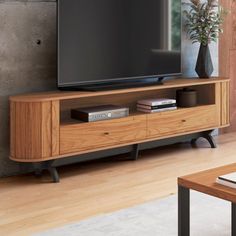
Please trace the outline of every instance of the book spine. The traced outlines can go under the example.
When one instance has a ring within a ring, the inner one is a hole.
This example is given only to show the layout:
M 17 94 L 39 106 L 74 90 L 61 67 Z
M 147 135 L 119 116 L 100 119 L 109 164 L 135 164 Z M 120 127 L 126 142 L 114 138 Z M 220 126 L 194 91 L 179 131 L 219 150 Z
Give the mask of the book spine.
M 167 105 L 176 104 L 176 100 L 172 99 L 173 100 L 165 101 L 155 101 L 157 102 L 153 101 L 147 101 L 141 100 L 137 102 L 139 104 L 148 106 L 152 106 Z
M 156 106 L 158 105 L 154 106 L 150 106 L 141 104 L 137 104 L 137 107 L 145 109 L 149 109 L 153 110 L 156 109 L 160 109 L 169 108 L 176 107 L 176 103 L 174 103 L 172 104 L 160 105 Z
M 146 109 L 140 108 L 138 106 L 137 110 L 143 112 L 150 113 L 161 112 L 175 110 L 178 108 L 176 107 L 167 108 L 159 109 L 153 109 L 155 110 L 150 109 Z

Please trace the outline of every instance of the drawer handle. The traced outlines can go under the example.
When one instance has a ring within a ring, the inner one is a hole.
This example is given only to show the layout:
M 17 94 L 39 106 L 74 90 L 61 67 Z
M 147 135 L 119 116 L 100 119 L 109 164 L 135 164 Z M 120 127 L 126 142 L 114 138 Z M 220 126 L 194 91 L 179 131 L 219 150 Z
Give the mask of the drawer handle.
M 105 132 L 104 135 L 109 135 L 109 132 Z
M 184 118 L 182 121 L 183 123 L 187 121 L 185 120 Z

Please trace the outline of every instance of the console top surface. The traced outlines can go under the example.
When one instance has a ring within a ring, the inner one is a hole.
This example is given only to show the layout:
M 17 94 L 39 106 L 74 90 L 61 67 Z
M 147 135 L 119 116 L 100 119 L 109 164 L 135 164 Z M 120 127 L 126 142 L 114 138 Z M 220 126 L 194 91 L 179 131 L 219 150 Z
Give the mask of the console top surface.
M 125 89 L 111 90 L 95 92 L 83 91 L 61 91 L 57 90 L 53 91 L 36 93 L 32 93 L 14 96 L 10 96 L 10 101 L 21 102 L 35 102 L 56 101 L 83 98 L 88 97 L 92 97 L 117 94 L 125 94 L 133 92 L 151 91 L 164 89 L 173 88 L 202 85 L 206 84 L 213 84 L 217 83 L 226 82 L 230 80 L 228 78 L 220 77 L 213 77 L 209 79 L 189 78 L 177 78 L 164 81 L 163 85 L 159 85 L 146 87 L 131 88 Z

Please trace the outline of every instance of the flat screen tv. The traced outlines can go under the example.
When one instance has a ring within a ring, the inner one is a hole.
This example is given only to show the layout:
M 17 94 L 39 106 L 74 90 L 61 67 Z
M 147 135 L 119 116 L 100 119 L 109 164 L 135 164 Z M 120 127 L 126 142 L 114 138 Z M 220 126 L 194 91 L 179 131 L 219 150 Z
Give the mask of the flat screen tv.
M 181 0 L 58 0 L 58 87 L 62 89 L 76 89 L 91 86 L 123 84 L 136 84 L 170 76 L 181 75 Z

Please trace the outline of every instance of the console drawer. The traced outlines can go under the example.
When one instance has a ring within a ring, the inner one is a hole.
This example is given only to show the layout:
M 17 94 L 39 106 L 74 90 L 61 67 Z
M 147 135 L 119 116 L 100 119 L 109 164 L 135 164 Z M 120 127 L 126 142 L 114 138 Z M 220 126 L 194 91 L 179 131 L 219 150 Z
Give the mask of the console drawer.
M 85 150 L 90 150 L 102 147 L 105 147 L 133 141 L 145 139 L 146 137 L 146 115 L 141 115 L 137 116 L 132 116 L 124 118 L 96 122 L 76 124 L 64 125 L 60 126 L 60 154 L 72 153 L 79 152 Z
M 157 137 L 165 135 L 165 136 L 172 135 L 174 136 L 175 134 L 188 132 L 195 131 L 207 128 L 214 128 L 218 126 L 218 122 L 217 109 L 215 105 L 205 105 L 207 106 L 202 106 L 191 108 L 179 109 L 172 111 L 151 114 L 147 116 L 147 134 L 148 138 L 153 137 Z

